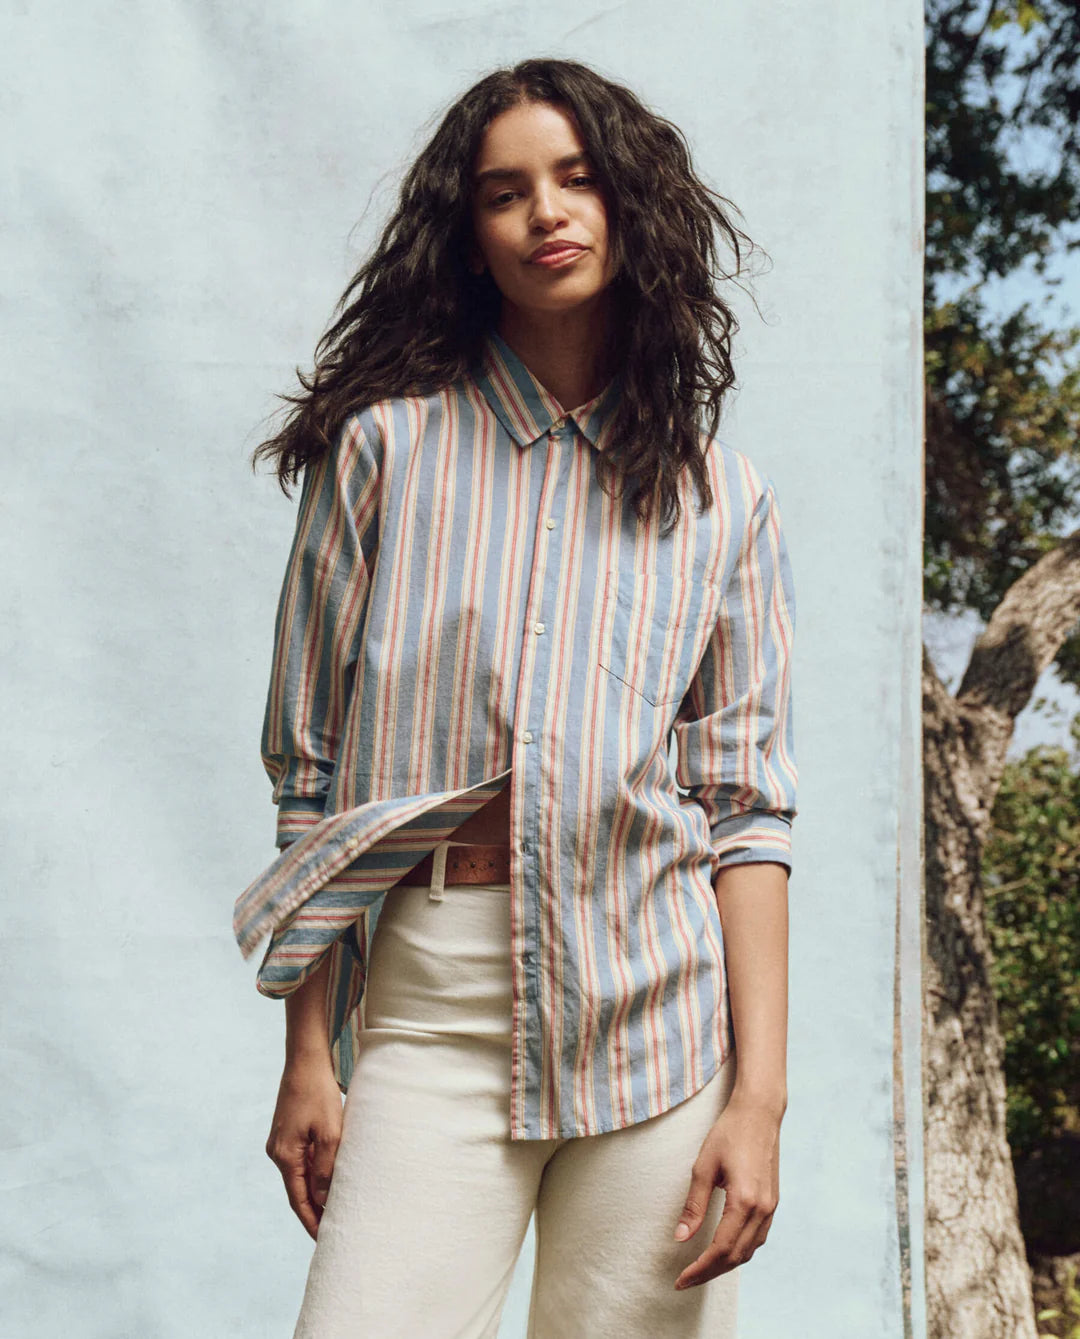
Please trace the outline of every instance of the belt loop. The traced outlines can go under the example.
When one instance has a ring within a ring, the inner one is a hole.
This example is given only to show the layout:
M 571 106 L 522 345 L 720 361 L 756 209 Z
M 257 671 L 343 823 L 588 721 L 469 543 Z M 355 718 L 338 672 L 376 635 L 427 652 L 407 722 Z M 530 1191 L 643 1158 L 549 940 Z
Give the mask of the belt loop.
M 445 870 L 448 851 L 451 843 L 447 841 L 441 841 L 433 850 L 433 871 L 429 893 L 429 900 L 443 900 L 445 881 Z

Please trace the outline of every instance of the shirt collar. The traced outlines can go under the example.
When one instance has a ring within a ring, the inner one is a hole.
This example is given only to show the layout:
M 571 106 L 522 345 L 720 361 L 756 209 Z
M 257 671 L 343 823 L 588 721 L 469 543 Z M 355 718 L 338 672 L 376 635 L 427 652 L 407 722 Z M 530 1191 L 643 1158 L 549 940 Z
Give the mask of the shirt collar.
M 564 418 L 572 419 L 580 433 L 601 452 L 609 444 L 615 411 L 619 403 L 621 374 L 616 374 L 596 396 L 570 411 L 564 411 L 558 402 L 535 377 L 520 358 L 495 330 L 487 332 L 478 369 L 474 374 L 478 386 L 494 412 L 513 439 L 523 447 L 531 444 Z

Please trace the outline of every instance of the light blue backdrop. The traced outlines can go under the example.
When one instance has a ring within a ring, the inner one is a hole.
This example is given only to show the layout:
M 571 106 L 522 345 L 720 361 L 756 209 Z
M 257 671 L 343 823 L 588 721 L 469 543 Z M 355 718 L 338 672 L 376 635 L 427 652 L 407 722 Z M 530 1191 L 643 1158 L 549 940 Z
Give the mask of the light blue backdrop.
M 776 480 L 797 580 L 796 723 L 802 783 L 792 878 L 790 1104 L 783 1131 L 781 1202 L 768 1243 L 742 1272 L 741 1333 L 747 1339 L 899 1339 L 903 1334 L 896 1183 L 891 1142 L 894 938 L 899 890 L 916 1339 L 922 1335 L 918 1057 L 918 711 L 920 448 L 921 7 L 913 0 L 857 8 L 844 4 L 572 3 L 418 0 L 387 6 L 239 0 L 7 7 L 3 24 L 5 167 L 2 529 L 6 816 L 3 850 L 3 1221 L 0 1230 L 0 1332 L 10 1336 L 156 1339 L 290 1335 L 311 1250 L 263 1150 L 280 1072 L 283 1010 L 259 996 L 230 935 L 232 900 L 272 855 L 273 809 L 257 753 L 274 611 L 295 511 L 246 461 L 280 390 L 289 389 L 390 204 L 397 177 L 448 102 L 489 67 L 538 53 L 577 57 L 630 84 L 687 132 L 701 171 L 738 206 L 775 267 L 755 285 L 764 320 L 738 291 L 740 396 L 722 430 Z M 501 1329 L 502 1339 L 525 1335 L 531 1232 Z

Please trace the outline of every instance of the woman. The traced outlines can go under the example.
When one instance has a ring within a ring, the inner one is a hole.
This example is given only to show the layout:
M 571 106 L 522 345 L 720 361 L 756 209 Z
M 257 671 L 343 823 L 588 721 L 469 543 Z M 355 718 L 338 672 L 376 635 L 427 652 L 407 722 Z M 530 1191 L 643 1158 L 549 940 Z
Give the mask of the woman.
M 766 1239 L 778 1198 L 778 1134 L 786 1104 L 787 886 L 796 783 L 790 681 L 794 594 L 773 482 L 715 436 L 736 320 L 714 289 L 716 230 L 738 247 L 742 235 L 693 172 L 682 135 L 625 89 L 576 62 L 533 59 L 485 77 L 454 104 L 404 180 L 399 205 L 372 257 L 352 282 L 286 427 L 256 451 L 275 460 L 282 484 L 304 474 L 296 531 L 279 605 L 262 755 L 274 785 L 281 855 L 239 898 L 235 927 L 245 953 L 270 929 L 258 989 L 286 999 L 286 1060 L 267 1148 L 315 1248 L 296 1336 L 493 1336 L 531 1213 L 537 1212 L 531 1336 L 732 1336 L 738 1269 Z

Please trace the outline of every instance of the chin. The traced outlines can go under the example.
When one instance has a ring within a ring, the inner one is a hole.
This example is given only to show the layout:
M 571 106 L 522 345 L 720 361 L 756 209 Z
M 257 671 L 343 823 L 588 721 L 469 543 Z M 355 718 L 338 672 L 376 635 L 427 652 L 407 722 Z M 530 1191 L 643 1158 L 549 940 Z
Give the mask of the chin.
M 557 293 L 521 295 L 521 299 L 514 299 L 515 303 L 524 310 L 531 310 L 544 313 L 548 315 L 572 311 L 598 298 L 604 289 L 590 285 L 572 289 L 569 285 Z

